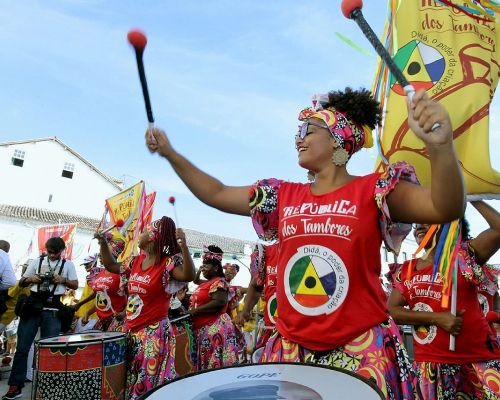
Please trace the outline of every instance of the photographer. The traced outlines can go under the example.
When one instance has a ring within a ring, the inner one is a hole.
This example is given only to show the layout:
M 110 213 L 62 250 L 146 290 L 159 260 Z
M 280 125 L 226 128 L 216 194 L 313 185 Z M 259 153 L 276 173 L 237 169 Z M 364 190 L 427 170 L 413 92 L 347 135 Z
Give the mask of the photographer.
M 21 397 L 21 391 L 24 385 L 27 369 L 27 356 L 39 327 L 42 338 L 58 335 L 61 329 L 61 322 L 58 316 L 58 312 L 60 308 L 60 298 L 65 292 L 66 288 L 77 289 L 78 281 L 74 264 L 70 260 L 61 259 L 61 255 L 66 246 L 63 240 L 59 237 L 52 237 L 45 244 L 47 255 L 43 254 L 34 260 L 28 267 L 19 282 L 20 287 L 30 287 L 30 293 L 28 297 L 20 298 L 16 307 L 16 312 L 20 317 L 20 322 L 18 328 L 18 343 L 9 380 L 9 391 L 1 398 L 5 400 L 14 399 Z

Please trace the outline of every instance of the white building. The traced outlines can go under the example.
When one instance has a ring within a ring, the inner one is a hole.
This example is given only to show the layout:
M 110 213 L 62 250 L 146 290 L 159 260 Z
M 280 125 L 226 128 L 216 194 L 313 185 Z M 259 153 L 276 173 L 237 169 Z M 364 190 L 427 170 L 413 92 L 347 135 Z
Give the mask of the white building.
M 92 239 L 104 210 L 104 200 L 122 191 L 121 182 L 108 176 L 77 152 L 55 137 L 0 143 L 0 179 L 3 189 L 0 195 L 0 238 L 11 242 L 10 256 L 14 265 L 38 255 L 38 243 L 35 234 L 37 227 L 66 223 L 78 223 L 73 248 L 73 258 L 79 275 L 80 287 L 84 284 L 85 270 L 78 266 L 87 254 L 98 252 L 97 242 Z M 254 243 L 190 230 L 186 230 L 187 240 L 197 267 L 201 264 L 201 246 L 213 244 L 223 249 L 226 255 L 223 262 L 237 262 L 243 266 L 249 266 L 249 254 Z M 244 285 L 250 281 L 250 275 L 247 268 L 242 267 L 237 278 L 238 284 Z M 29 253 L 30 242 L 33 247 Z
M 98 218 L 102 215 L 104 204 L 104 199 L 108 198 L 122 190 L 121 182 L 110 177 L 102 172 L 85 158 L 55 137 L 28 140 L 7 142 L 0 143 L 0 180 L 3 188 L 0 198 L 0 204 L 31 207 L 39 209 L 50 210 L 93 218 Z

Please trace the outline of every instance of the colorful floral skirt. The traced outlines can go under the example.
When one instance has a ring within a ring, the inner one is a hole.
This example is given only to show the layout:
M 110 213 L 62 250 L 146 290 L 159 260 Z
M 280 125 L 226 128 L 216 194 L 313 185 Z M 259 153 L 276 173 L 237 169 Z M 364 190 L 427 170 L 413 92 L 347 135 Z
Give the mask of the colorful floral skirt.
M 500 360 L 491 360 L 491 361 L 461 364 L 449 364 L 429 362 L 414 362 L 418 377 L 421 391 L 425 400 L 453 400 L 457 399 L 478 400 L 496 400 L 500 398 Z
M 228 314 L 224 313 L 212 324 L 203 326 L 195 331 L 195 335 L 197 339 L 198 349 L 198 371 L 213 369 L 222 367 L 231 366 L 238 364 L 238 357 L 239 345 L 235 331 L 235 327 Z
M 129 400 L 135 400 L 150 390 L 164 383 L 177 377 L 175 367 L 175 338 L 172 328 L 168 319 L 166 319 L 148 326 L 136 332 L 130 332 L 129 336 L 128 357 L 127 384 L 127 394 L 126 398 Z
M 125 332 L 125 328 L 124 325 L 125 319 L 119 319 L 121 320 L 116 319 L 115 315 L 110 316 L 106 318 L 98 320 L 95 325 L 95 329 L 100 330 L 104 332 Z
M 282 337 L 276 330 L 268 341 L 259 362 L 302 362 L 334 367 L 353 372 L 365 378 L 373 381 L 381 390 L 387 399 L 394 400 L 404 399 L 408 400 L 421 398 L 418 392 L 416 375 L 410 361 L 397 327 L 393 320 L 389 320 L 372 328 L 349 343 L 341 347 L 326 351 L 311 351 Z
M 265 346 L 274 332 L 274 330 L 270 328 L 266 327 L 263 328 L 259 330 L 258 338 L 256 346 L 256 349 Z

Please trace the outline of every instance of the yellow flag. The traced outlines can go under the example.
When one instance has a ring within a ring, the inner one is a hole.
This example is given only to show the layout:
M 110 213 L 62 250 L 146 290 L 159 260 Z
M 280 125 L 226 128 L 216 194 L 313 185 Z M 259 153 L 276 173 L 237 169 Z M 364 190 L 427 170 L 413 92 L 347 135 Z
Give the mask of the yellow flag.
M 142 181 L 106 200 L 106 208 L 110 215 L 110 223 L 113 224 L 120 219 L 124 221 L 124 225 L 113 234 L 120 234 L 125 242 L 125 247 L 123 251 L 119 256 L 118 261 L 122 261 L 127 259 L 131 256 L 137 254 L 137 242 L 141 227 L 138 221 L 141 214 L 145 198 L 145 193 L 144 182 Z
M 393 0 L 392 17 L 392 48 L 397 50 L 393 57 L 396 63 L 416 89 L 424 88 L 432 98 L 440 101 L 450 113 L 454 132 L 454 142 L 462 167 L 468 194 L 498 197 L 500 193 L 500 174 L 491 167 L 489 145 L 489 107 L 499 76 L 498 46 L 500 37 L 499 25 L 493 18 L 489 19 L 483 15 L 478 18 L 473 18 L 461 9 L 430 0 Z M 406 99 L 400 86 L 391 76 L 386 103 L 386 113 L 381 142 L 382 152 L 390 164 L 403 159 L 414 165 L 422 185 L 430 185 L 430 165 L 424 143 L 408 130 Z M 379 159 L 375 168 L 381 170 L 385 165 Z

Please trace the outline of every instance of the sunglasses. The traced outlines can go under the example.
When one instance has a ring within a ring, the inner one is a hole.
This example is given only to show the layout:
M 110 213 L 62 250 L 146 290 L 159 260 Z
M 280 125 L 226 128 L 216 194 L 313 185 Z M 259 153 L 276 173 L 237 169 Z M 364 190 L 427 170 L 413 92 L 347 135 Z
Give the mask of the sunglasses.
M 307 121 L 306 121 L 299 127 L 299 131 L 297 135 L 296 134 L 296 139 L 300 139 L 302 140 L 306 137 L 309 132 L 308 131 L 309 126 L 313 126 L 329 130 L 328 126 L 319 124 L 313 122 Z

